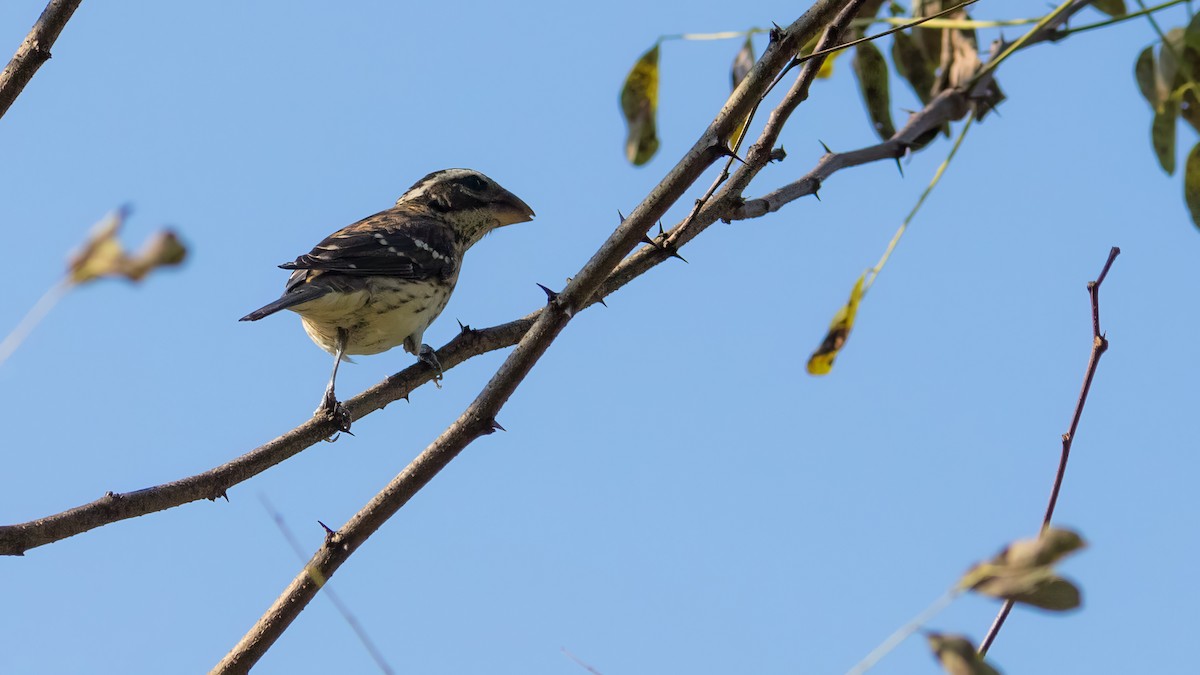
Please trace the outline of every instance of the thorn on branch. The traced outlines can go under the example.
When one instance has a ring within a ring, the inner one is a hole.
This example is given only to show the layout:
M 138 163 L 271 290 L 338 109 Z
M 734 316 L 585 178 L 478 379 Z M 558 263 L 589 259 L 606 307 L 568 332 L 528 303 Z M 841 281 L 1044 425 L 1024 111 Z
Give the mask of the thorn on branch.
M 489 435 L 497 431 L 507 431 L 497 420 L 493 419 L 490 424 L 488 429 L 485 434 Z
M 784 37 L 784 29 L 774 22 L 772 22 L 772 27 L 769 32 L 769 40 L 773 43 L 781 41 Z
M 558 297 L 558 293 L 552 290 L 544 285 L 537 283 L 536 285 L 544 291 L 547 297 L 547 303 L 552 302 Z
M 456 319 L 460 328 L 460 334 L 469 334 L 475 331 L 467 324 L 463 324 L 461 321 Z
M 618 210 L 619 222 L 622 223 L 625 221 L 625 217 L 623 215 L 620 210 Z
M 733 150 L 723 143 L 718 144 L 718 155 L 725 157 L 729 157 L 744 165 L 746 164 L 745 160 L 738 156 Z M 697 204 L 702 204 L 701 200 L 697 200 Z
M 827 154 L 834 154 L 833 152 L 822 140 L 818 139 L 818 141 L 822 147 L 826 155 Z
M 787 157 L 787 153 L 782 146 L 781 146 L 772 150 L 768 158 L 768 162 L 781 162 Z
M 897 170 L 902 178 L 904 177 L 904 173 L 902 165 L 900 161 L 900 157 L 898 156 L 894 158 Z

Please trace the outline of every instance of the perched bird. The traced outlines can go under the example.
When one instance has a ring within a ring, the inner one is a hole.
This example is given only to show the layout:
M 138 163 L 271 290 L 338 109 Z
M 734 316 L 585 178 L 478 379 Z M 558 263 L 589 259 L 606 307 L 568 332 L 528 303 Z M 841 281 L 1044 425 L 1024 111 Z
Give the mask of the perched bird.
M 333 392 L 339 363 L 348 355 L 373 355 L 400 345 L 436 370 L 439 380 L 442 370 L 431 347 L 422 343 L 423 332 L 442 312 L 455 286 L 465 252 L 487 233 L 502 226 L 531 220 L 535 214 L 527 204 L 480 172 L 468 169 L 448 169 L 428 174 L 403 194 L 393 207 L 338 230 L 303 255 L 278 267 L 293 271 L 280 298 L 240 319 L 252 322 L 286 308 L 299 314 L 307 334 L 318 346 L 335 356 L 332 374 L 316 414 L 327 411 L 338 417 L 344 430 L 348 430 L 350 421 Z

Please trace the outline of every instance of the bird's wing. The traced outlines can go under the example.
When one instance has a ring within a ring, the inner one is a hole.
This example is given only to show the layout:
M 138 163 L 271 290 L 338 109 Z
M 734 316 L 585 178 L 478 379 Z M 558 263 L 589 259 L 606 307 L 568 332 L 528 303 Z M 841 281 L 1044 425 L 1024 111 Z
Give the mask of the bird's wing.
M 391 208 L 362 220 L 332 234 L 307 253 L 279 267 L 294 270 L 319 270 L 355 276 L 388 276 L 415 280 L 452 277 L 456 271 L 454 232 L 449 226 L 435 219 Z M 303 282 L 294 274 L 288 285 L 289 289 Z

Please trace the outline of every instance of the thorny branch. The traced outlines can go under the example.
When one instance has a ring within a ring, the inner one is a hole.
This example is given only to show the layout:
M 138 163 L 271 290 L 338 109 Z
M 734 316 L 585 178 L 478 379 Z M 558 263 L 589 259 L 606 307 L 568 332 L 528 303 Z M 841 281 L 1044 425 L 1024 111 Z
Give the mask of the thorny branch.
M 214 669 L 215 673 L 247 673 L 354 551 L 471 442 L 496 430 L 495 415 L 573 316 L 589 303 L 603 282 L 674 202 L 721 156 L 732 127 L 747 114 L 777 72 L 783 69 L 799 47 L 828 25 L 823 43 L 834 44 L 864 0 L 820 0 L 778 36 L 712 123 L 683 158 L 618 227 L 560 293 L 551 296 L 545 308 L 490 381 L 460 417 L 339 530 L 330 534 L 320 549 L 262 617 Z
M 777 155 L 752 148 L 735 178 L 693 218 L 686 218 L 651 245 L 644 246 L 621 261 L 586 300 L 575 300 L 575 312 L 594 304 L 673 256 L 677 250 L 718 220 L 739 220 L 763 216 L 818 190 L 823 181 L 840 170 L 872 162 L 900 157 L 912 150 L 911 142 L 926 132 L 965 115 L 968 110 L 966 95 L 962 91 L 946 90 L 918 112 L 888 141 L 851 151 L 826 153 L 803 177 L 753 200 L 740 197 L 758 168 Z M 337 429 L 335 421 L 325 417 L 314 417 L 276 438 L 227 463 L 204 472 L 150 488 L 122 493 L 109 492 L 95 501 L 56 514 L 19 524 L 0 526 L 0 555 L 22 555 L 25 551 L 125 519 L 142 516 L 203 499 L 214 500 L 225 496 L 228 490 L 331 436 Z M 731 134 L 737 114 L 747 115 L 765 94 L 765 82 L 783 69 L 802 43 L 786 32 L 780 43 L 775 42 L 735 92 L 696 146 L 718 159 L 723 153 L 721 140 Z M 541 309 L 519 319 L 485 329 L 465 330 L 436 352 L 445 371 L 477 355 L 516 345 L 543 314 Z M 404 398 L 430 379 L 430 370 L 416 363 L 343 403 L 356 420 Z M 779 129 L 768 125 L 755 144 L 758 148 L 772 148 Z M 762 70 L 769 54 L 791 50 L 769 74 Z M 1045 30 L 1055 30 L 1060 22 Z
M 82 0 L 51 0 L 8 64 L 0 74 L 0 118 L 5 114 L 42 64 L 51 58 L 50 50 L 54 43 Z
M 1043 518 L 1042 529 L 1048 528 L 1051 523 L 1064 478 L 1071 448 L 1100 358 L 1108 349 L 1108 340 L 1100 330 L 1099 307 L 1099 289 L 1120 251 L 1119 247 L 1113 247 L 1097 279 L 1087 284 L 1091 305 L 1093 332 L 1093 341 L 1082 386 L 1067 433 L 1062 436 L 1062 446 L 1060 458 L 1046 510 Z M 1007 600 L 1000 609 L 977 652 L 982 656 L 986 654 L 997 636 L 1014 604 L 1013 600 Z

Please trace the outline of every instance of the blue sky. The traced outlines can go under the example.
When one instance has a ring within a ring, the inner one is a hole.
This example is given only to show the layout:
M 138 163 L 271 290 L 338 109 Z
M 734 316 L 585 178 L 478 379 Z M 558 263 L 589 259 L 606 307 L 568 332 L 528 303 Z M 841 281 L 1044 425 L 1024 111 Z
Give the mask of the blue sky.
M 1102 322 L 1111 340 L 1080 429 L 1057 516 L 1092 544 L 1063 567 L 1085 590 L 1085 608 L 1064 617 L 1016 610 L 991 655 L 1008 672 L 1184 672 L 1196 633 L 1196 441 L 1197 232 L 1184 209 L 1180 178 L 1163 175 L 1149 147 L 1150 114 L 1132 79 L 1133 60 L 1154 35 L 1140 20 L 1019 54 L 999 72 L 1009 102 L 975 129 L 861 308 L 856 330 L 830 377 L 809 378 L 803 365 L 857 276 L 874 262 L 950 147 L 943 139 L 904 166 L 882 163 L 837 173 L 820 193 L 763 219 L 714 226 L 684 252 L 573 321 L 498 417 L 508 430 L 475 443 L 352 558 L 331 582 L 398 673 L 582 673 L 564 649 L 605 673 L 842 673 L 974 563 L 1037 529 L 1091 344 L 1086 288 L 1114 244 L 1123 250 L 1102 291 Z M 312 3 L 83 3 L 45 65 L 0 124 L 0 228 L 9 235 L 0 331 L 5 333 L 61 274 L 65 256 L 108 209 L 133 204 L 124 237 L 133 244 L 168 223 L 192 246 L 190 261 L 137 287 L 113 280 L 71 293 L 0 370 L 5 469 L 0 475 L 0 522 L 25 522 L 116 492 L 156 485 L 220 465 L 304 421 L 319 400 L 330 363 L 289 314 L 247 325 L 235 319 L 278 295 L 287 273 L 276 268 L 339 227 L 386 207 L 414 180 L 439 167 L 479 168 L 532 205 L 539 217 L 491 236 L 470 252 L 454 298 L 425 341 L 440 347 L 462 322 L 483 327 L 526 314 L 545 301 L 535 282 L 560 287 L 691 143 L 723 103 L 737 41 L 666 44 L 662 53 L 661 153 L 640 170 L 625 164 L 616 96 L 628 67 L 661 34 L 790 23 L 801 7 L 780 1 L 689 6 L 618 1 L 592 4 Z M 460 413 L 505 356 L 497 352 L 448 371 L 445 383 L 355 423 L 355 437 L 317 446 L 229 492 L 230 502 L 196 503 L 98 530 L 3 560 L 2 672 L 202 672 L 217 662 L 301 568 L 261 502 L 265 495 L 311 551 L 323 538 L 316 521 L 340 525 Z M 746 194 L 756 196 L 809 171 L 825 144 L 842 151 L 874 142 L 846 62 L 818 85 L 781 137 L 789 159 L 764 171 Z M 373 672 L 369 657 L 329 602 L 318 597 L 255 672 Z M 412 362 L 398 350 L 341 368 L 338 392 L 349 397 Z M 930 627 L 982 637 L 997 605 L 969 597 L 950 607 Z M 27 1 L 0 4 L 0 45 L 15 50 L 43 6 Z M 920 640 L 909 641 L 874 672 L 938 672 Z M 982 1 L 977 18 L 1037 16 L 1045 3 Z M 895 119 L 916 100 L 894 80 Z M 1161 17 L 1165 27 L 1185 23 L 1182 10 Z M 1181 158 L 1196 136 L 1181 126 Z M 666 220 L 684 216 L 691 194 Z

